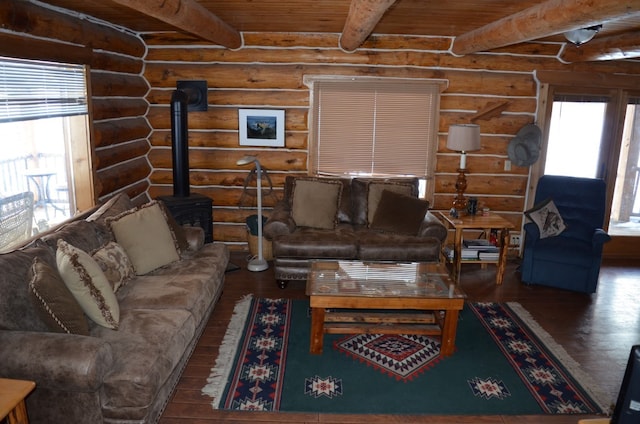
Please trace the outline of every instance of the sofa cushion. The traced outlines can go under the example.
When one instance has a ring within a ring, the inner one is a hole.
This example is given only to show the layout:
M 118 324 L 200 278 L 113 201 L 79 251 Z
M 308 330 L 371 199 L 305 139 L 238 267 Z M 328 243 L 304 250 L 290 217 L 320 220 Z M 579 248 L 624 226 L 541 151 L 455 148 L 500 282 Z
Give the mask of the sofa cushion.
M 181 309 L 189 311 L 194 317 L 197 323 L 201 321 L 213 299 L 220 293 L 220 287 L 223 283 L 225 270 L 228 259 L 228 250 L 225 245 L 218 243 L 209 243 L 193 255 L 187 260 L 182 260 L 156 270 L 143 276 L 138 276 L 117 293 L 121 310 L 133 308 L 152 309 Z
M 101 326 L 112 329 L 118 329 L 120 311 L 117 300 L 109 282 L 97 263 L 89 254 L 67 243 L 63 240 L 59 240 L 56 255 L 57 268 L 64 282 L 78 302 L 83 310 L 92 321 Z
M 117 194 L 109 199 L 87 218 L 86 220 L 90 222 L 94 222 L 108 229 L 108 226 L 106 222 L 107 218 L 116 216 L 135 207 L 135 206 L 126 193 L 122 192 Z
M 84 313 L 80 306 L 63 281 L 56 269 L 45 262 L 41 259 L 36 257 L 30 270 L 29 287 L 29 292 L 40 316 L 47 325 L 50 331 L 55 332 L 88 335 L 89 331 Z
M 96 223 L 83 220 L 76 220 L 63 225 L 51 233 L 44 235 L 41 239 L 54 250 L 57 249 L 57 242 L 61 239 L 74 246 L 86 252 L 90 252 L 102 246 L 113 238 L 107 228 L 96 224 Z
M 92 253 L 92 257 L 98 264 L 104 273 L 107 279 L 110 283 L 114 293 L 129 280 L 135 276 L 135 270 L 126 252 L 122 246 L 117 243 L 112 241 Z
M 401 194 L 388 190 L 383 190 L 377 208 L 370 226 L 371 229 L 413 235 L 417 235 L 429 207 L 428 202 L 418 198 Z
M 183 227 L 177 222 L 164 202 L 158 201 L 164 216 L 166 220 L 173 237 L 178 247 L 180 254 L 186 253 L 189 248 L 189 246 Z
M 196 322 L 188 311 L 176 309 L 128 309 L 123 309 L 120 328 L 116 333 L 99 326 L 93 329 L 91 335 L 99 338 L 110 344 L 115 361 L 110 373 L 106 376 L 102 390 L 104 397 L 103 412 L 105 416 L 105 422 L 144 422 L 163 386 L 170 378 L 184 356 L 190 354 L 187 350 L 195 337 Z
M 108 218 L 107 222 L 114 234 L 116 240 L 125 250 L 135 269 L 137 275 L 143 275 L 155 269 L 180 259 L 177 243 L 172 233 L 157 201 L 152 201 L 138 208 L 127 211 L 113 218 Z
M 379 232 L 363 229 L 356 231 L 358 240 L 358 259 L 364 261 L 389 261 L 412 262 L 438 262 L 440 257 L 440 252 L 441 244 L 438 239 L 430 237 L 421 237 Z
M 42 319 L 29 294 L 28 287 L 28 276 L 34 260 L 37 256 L 52 267 L 56 266 L 54 252 L 46 244 L 14 251 L 0 255 L 0 302 L 0 329 L 15 331 L 49 331 L 48 327 Z
M 334 180 L 324 180 L 317 178 L 298 178 L 295 183 L 292 202 L 292 215 L 297 226 L 326 229 L 330 229 L 334 228 L 342 189 L 342 183 Z
M 335 229 L 330 231 L 322 229 L 315 229 L 307 227 L 297 228 L 295 232 L 289 235 L 276 236 L 273 241 L 273 249 L 275 257 L 298 258 L 310 258 L 319 259 L 324 258 L 347 259 L 357 259 L 357 246 L 354 232 L 350 225 L 346 224 L 338 224 Z

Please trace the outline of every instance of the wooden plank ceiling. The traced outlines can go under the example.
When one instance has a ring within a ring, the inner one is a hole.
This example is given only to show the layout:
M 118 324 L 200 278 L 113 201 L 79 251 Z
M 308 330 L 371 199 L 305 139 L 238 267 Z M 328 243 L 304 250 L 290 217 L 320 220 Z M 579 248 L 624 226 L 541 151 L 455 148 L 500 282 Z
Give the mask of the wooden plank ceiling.
M 640 56 L 640 0 L 451 0 L 445 1 L 423 0 L 47 0 L 46 3 L 92 16 L 130 29 L 136 32 L 182 31 L 235 50 L 242 47 L 242 32 L 324 32 L 341 33 L 340 47 L 348 51 L 354 51 L 372 34 L 455 36 L 451 52 L 458 54 L 469 54 L 534 40 L 564 42 L 564 31 L 596 25 L 604 25 L 595 39 L 578 48 L 568 42 L 562 57 L 568 62 L 581 61 L 626 59 Z

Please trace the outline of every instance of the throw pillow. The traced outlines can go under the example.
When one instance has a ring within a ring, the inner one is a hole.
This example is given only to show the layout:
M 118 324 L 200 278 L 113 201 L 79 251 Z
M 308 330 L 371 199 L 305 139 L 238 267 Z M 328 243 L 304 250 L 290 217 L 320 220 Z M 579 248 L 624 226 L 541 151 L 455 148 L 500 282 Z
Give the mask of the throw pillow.
M 107 279 L 110 283 L 114 293 L 129 280 L 135 276 L 135 270 L 126 252 L 122 246 L 115 242 L 110 242 L 101 248 L 93 252 L 91 256 L 98 264 L 104 273 Z
M 320 179 L 308 179 L 298 178 L 295 183 L 292 202 L 292 216 L 297 226 L 325 229 L 330 229 L 334 228 L 342 189 L 342 183 L 336 180 L 328 181 L 323 181 Z
M 65 284 L 89 318 L 97 324 L 107 328 L 117 330 L 119 325 L 119 305 L 109 282 L 97 263 L 89 254 L 69 244 L 63 240 L 59 240 L 56 253 L 56 261 L 59 272 Z
M 107 222 L 115 236 L 116 242 L 123 247 L 132 263 L 137 275 L 142 275 L 180 259 L 177 246 L 163 213 L 157 201 L 153 201 L 138 208 L 127 211 L 113 218 L 108 218 Z
M 179 249 L 179 253 L 185 253 L 188 249 L 189 246 L 183 227 L 177 222 L 164 202 L 160 201 L 158 203 L 160 206 L 164 216 L 166 220 L 173 237 Z
M 524 212 L 526 216 L 534 222 L 538 227 L 541 239 L 555 236 L 563 232 L 567 228 L 555 204 L 552 199 L 548 199 L 536 205 L 531 209 Z
M 413 187 L 408 184 L 404 184 L 385 182 L 371 182 L 368 186 L 367 209 L 367 223 L 370 225 L 373 221 L 378 205 L 382 196 L 382 192 L 386 190 L 405 195 L 406 196 L 413 196 Z
M 40 259 L 35 257 L 29 272 L 29 294 L 40 316 L 46 324 L 50 331 L 54 332 L 84 335 L 89 335 L 88 324 L 82 309 L 61 278 L 56 269 Z
M 375 214 L 371 223 L 370 228 L 383 231 L 413 235 L 417 235 L 429 207 L 429 203 L 421 199 L 405 195 L 388 190 L 383 190 Z

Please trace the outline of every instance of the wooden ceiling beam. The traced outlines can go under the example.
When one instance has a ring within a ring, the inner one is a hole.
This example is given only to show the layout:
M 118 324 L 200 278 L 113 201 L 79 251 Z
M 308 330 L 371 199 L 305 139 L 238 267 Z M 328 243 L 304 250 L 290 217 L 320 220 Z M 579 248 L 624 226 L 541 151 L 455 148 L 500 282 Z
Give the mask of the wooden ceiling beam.
M 628 59 L 640 57 L 640 30 L 628 33 L 600 38 L 596 38 L 589 42 L 578 47 L 568 42 L 559 58 L 567 63 L 579 62 L 598 61 Z
M 350 52 L 356 50 L 366 39 L 372 32 L 374 28 L 387 10 L 394 4 L 396 0 L 352 0 L 350 6 L 349 12 L 343 28 L 339 43 L 341 48 Z
M 615 0 L 548 0 L 542 3 L 496 21 L 477 29 L 456 37 L 452 46 L 452 53 L 461 55 L 498 48 L 573 30 L 600 24 L 625 16 L 629 16 L 640 12 L 640 0 L 629 0 L 625 1 Z
M 116 3 L 130 8 L 174 26 L 186 32 L 197 36 L 201 38 L 232 49 L 241 48 L 242 40 L 240 33 L 201 5 L 195 0 L 112 0 Z

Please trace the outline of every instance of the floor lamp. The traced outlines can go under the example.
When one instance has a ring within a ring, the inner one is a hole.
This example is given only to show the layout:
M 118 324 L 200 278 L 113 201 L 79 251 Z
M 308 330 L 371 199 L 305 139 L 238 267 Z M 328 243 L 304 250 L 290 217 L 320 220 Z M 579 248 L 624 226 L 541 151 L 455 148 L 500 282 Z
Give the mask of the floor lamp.
M 480 129 L 479 125 L 473 124 L 454 124 L 449 127 L 448 137 L 446 147 L 451 150 L 461 151 L 460 164 L 458 170 L 458 177 L 455 185 L 457 194 L 453 202 L 453 207 L 457 210 L 464 210 L 467 205 L 467 199 L 463 196 L 467 186 L 466 177 L 466 151 L 480 150 Z
M 245 156 L 236 162 L 237 165 L 241 166 L 255 163 L 257 184 L 257 198 L 258 220 L 258 256 L 251 259 L 248 264 L 248 270 L 256 272 L 268 269 L 268 264 L 263 255 L 263 238 L 262 207 L 261 166 L 256 156 Z

